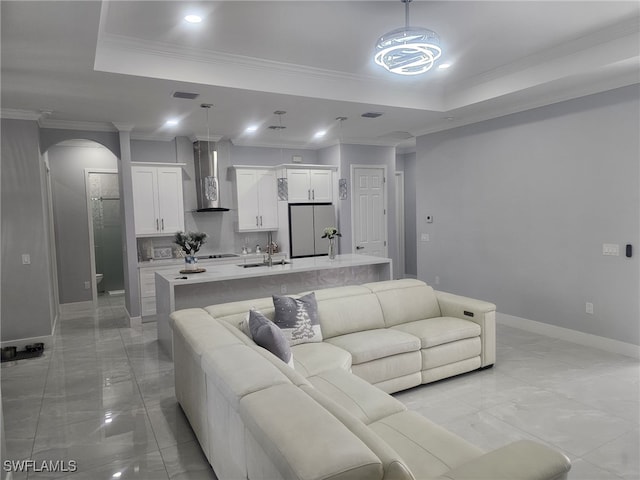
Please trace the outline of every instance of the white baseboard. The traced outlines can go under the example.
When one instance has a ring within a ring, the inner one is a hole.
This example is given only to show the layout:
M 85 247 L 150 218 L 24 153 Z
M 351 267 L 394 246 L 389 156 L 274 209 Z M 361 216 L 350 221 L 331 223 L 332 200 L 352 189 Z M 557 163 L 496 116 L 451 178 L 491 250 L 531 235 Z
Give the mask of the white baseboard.
M 137 327 L 141 327 L 143 322 L 142 317 L 143 316 L 133 316 L 133 318 L 125 306 L 125 310 L 127 314 L 127 316 L 129 320 L 129 326 L 130 328 Z
M 578 331 L 545 323 L 527 319 L 502 313 L 496 311 L 496 319 L 497 323 L 513 327 L 551 337 L 587 346 L 601 349 L 609 352 L 640 359 L 640 346 Z

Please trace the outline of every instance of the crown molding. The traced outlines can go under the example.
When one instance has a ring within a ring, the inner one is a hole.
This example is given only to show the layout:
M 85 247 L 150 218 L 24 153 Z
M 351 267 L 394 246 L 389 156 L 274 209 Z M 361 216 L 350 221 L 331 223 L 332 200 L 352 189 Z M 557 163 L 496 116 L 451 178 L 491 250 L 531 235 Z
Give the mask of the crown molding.
M 2 108 L 0 111 L 0 118 L 7 119 L 21 120 L 25 120 L 38 121 L 43 113 L 30 110 L 15 109 L 7 108 Z
M 47 118 L 40 118 L 38 122 L 41 128 L 52 129 L 76 130 L 105 132 L 112 132 L 116 131 L 114 127 L 111 123 L 103 122 L 89 122 L 81 121 L 59 120 Z

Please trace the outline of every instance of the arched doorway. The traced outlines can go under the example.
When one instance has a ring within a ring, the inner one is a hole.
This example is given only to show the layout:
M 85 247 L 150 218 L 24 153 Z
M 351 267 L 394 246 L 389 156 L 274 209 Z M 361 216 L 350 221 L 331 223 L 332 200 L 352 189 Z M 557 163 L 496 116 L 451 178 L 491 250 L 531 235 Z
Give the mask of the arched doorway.
M 118 176 L 119 160 L 111 151 L 96 141 L 79 139 L 61 141 L 49 147 L 46 156 L 49 166 L 52 213 L 57 273 L 58 295 L 60 304 L 76 303 L 89 301 L 108 304 L 109 302 L 97 302 L 102 298 L 124 294 L 121 205 Z

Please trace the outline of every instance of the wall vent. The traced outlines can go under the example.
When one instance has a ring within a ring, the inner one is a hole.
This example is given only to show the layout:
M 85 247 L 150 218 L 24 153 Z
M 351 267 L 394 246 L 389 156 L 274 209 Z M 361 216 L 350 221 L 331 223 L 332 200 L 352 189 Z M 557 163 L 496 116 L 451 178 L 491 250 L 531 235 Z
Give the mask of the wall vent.
M 176 98 L 193 100 L 199 97 L 198 93 L 185 92 L 175 91 L 177 92 L 173 92 L 172 97 Z
M 368 118 L 375 118 L 379 117 L 383 115 L 383 113 L 379 112 L 366 112 L 361 115 L 361 117 Z

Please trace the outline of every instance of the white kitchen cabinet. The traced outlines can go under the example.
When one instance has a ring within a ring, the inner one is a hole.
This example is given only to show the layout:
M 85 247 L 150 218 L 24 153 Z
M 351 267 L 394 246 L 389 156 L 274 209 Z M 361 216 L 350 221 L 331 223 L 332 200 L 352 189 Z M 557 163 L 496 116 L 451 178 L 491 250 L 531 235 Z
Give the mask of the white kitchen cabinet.
M 278 230 L 277 202 L 277 181 L 275 171 L 271 169 L 259 168 L 235 167 L 235 177 L 238 221 L 237 226 L 237 231 Z
M 184 213 L 182 183 L 182 168 L 173 166 L 150 166 L 134 165 L 132 169 L 133 197 L 135 226 L 136 236 L 168 235 L 184 229 Z
M 333 193 L 332 170 L 328 169 L 299 169 L 287 169 L 288 199 L 289 203 L 308 203 L 333 202 Z

